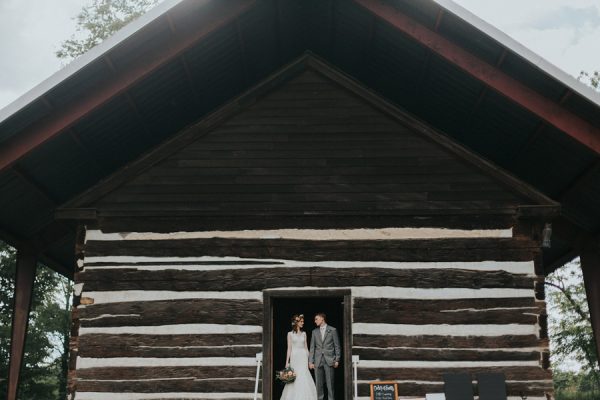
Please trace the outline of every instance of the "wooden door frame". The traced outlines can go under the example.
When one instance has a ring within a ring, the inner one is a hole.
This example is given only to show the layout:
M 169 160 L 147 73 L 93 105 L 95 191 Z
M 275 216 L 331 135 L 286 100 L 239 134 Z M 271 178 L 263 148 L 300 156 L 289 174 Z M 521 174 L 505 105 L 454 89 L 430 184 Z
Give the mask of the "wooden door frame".
M 344 371 L 344 388 L 345 396 L 344 400 L 352 400 L 353 393 L 352 378 L 352 298 L 350 289 L 312 289 L 290 290 L 279 290 L 276 289 L 263 291 L 264 316 L 263 323 L 263 368 L 262 391 L 262 400 L 277 400 L 272 398 L 273 374 L 273 343 L 272 339 L 273 329 L 273 305 L 275 299 L 286 298 L 327 297 L 343 298 L 343 325 L 342 332 L 343 338 L 342 361 L 341 365 Z

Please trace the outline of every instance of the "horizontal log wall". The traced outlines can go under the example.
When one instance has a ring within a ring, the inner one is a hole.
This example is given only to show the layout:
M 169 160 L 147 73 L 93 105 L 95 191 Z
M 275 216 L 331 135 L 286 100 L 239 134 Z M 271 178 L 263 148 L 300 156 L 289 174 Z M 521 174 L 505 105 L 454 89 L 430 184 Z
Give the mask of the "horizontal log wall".
M 443 392 L 442 374 L 453 370 L 473 373 L 496 371 L 506 374 L 509 395 L 540 399 L 552 390 L 551 373 L 542 361 L 547 359 L 548 345 L 544 327 L 545 303 L 534 287 L 540 278 L 535 274 L 538 244 L 496 232 L 498 237 L 480 237 L 482 232 L 444 239 L 442 229 L 434 233 L 438 236 L 413 240 L 330 240 L 203 238 L 201 233 L 162 235 L 139 233 L 109 234 L 96 230 L 88 231 L 79 272 L 75 275 L 79 306 L 72 312 L 77 330 L 71 342 L 78 359 L 71 372 L 70 387 L 77 399 L 145 399 L 154 392 L 162 399 L 251 399 L 255 381 L 255 354 L 262 351 L 263 290 L 293 290 L 297 288 L 350 288 L 353 297 L 352 326 L 353 355 L 360 355 L 358 378 L 359 398 L 368 398 L 368 382 L 375 379 L 396 380 L 402 396 L 422 396 L 427 392 Z

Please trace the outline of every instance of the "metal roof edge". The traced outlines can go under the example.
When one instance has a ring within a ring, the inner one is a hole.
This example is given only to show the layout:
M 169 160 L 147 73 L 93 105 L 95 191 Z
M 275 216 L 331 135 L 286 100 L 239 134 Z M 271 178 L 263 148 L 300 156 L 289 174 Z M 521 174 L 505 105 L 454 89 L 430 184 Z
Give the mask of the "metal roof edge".
M 101 43 L 56 72 L 6 106 L 0 109 L 0 125 L 20 110 L 32 103 L 63 81 L 74 75 L 140 30 L 154 21 L 185 0 L 164 0 L 155 7 L 114 34 Z M 432 0 L 437 4 L 449 12 L 457 16 L 489 36 L 499 43 L 528 61 L 578 94 L 600 107 L 600 94 L 520 43 L 503 32 L 451 0 Z M 200 0 L 207 3 L 211 0 Z
M 526 60 L 575 92 L 600 107 L 600 94 L 590 87 L 581 82 L 563 70 L 517 41 L 508 35 L 463 7 L 452 0 L 432 0 L 447 11 L 455 15 L 484 33 L 505 47 Z
M 164 0 L 146 13 L 125 26 L 114 34 L 103 41 L 99 44 L 54 73 L 0 110 L 0 124 L 25 107 L 29 105 L 49 91 L 119 45 L 134 34 L 159 18 L 176 6 L 186 0 Z M 211 0 L 201 0 L 207 2 Z

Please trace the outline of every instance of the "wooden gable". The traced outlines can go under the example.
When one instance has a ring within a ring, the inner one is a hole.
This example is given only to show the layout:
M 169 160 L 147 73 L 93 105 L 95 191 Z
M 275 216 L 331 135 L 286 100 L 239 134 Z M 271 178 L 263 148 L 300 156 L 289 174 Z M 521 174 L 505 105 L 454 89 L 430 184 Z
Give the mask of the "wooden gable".
M 308 55 L 216 113 L 190 128 L 66 207 L 94 207 L 100 216 L 138 217 L 193 216 L 215 217 L 256 215 L 272 218 L 279 216 L 359 216 L 515 214 L 516 207 L 526 205 L 550 205 L 552 201 L 399 110 L 323 63 Z

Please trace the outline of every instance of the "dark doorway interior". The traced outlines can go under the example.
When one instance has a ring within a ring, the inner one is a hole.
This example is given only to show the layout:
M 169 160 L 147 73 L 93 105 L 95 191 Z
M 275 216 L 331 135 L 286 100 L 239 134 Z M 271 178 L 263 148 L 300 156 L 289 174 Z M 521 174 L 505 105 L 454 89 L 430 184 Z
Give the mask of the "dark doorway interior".
M 287 348 L 287 333 L 291 328 L 291 317 L 296 314 L 304 314 L 305 318 L 304 330 L 306 331 L 309 345 L 311 340 L 312 330 L 315 329 L 314 316 L 317 312 L 324 312 L 327 316 L 327 323 L 337 329 L 340 340 L 340 345 L 342 353 L 342 361 L 340 367 L 335 370 L 335 386 L 336 400 L 345 399 L 344 371 L 343 364 L 349 361 L 344 359 L 344 297 L 298 297 L 296 298 L 273 298 L 273 335 L 272 339 L 273 349 L 273 370 L 270 375 L 275 376 L 275 371 L 284 368 Z M 280 381 L 273 381 L 273 400 L 279 400 L 284 386 Z

